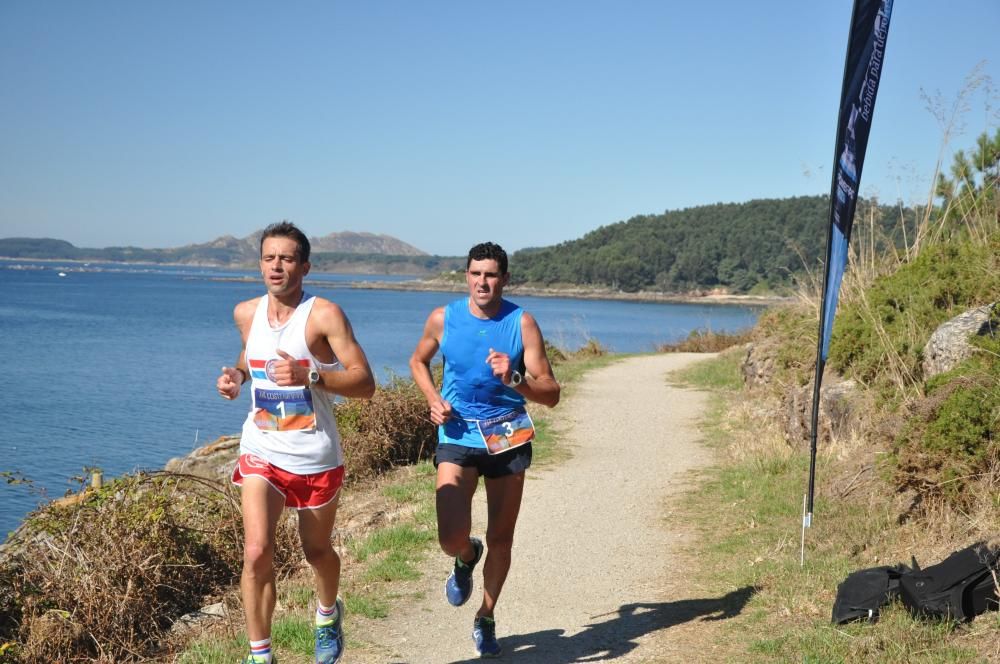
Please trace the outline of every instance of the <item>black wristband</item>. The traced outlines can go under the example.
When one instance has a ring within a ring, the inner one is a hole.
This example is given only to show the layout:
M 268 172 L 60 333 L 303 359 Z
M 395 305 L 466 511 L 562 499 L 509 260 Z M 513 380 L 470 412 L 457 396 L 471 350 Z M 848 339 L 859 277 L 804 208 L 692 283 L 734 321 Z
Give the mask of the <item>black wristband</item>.
M 249 378 L 249 377 L 246 371 L 239 367 L 235 367 L 235 369 L 241 373 L 243 377 L 243 379 L 241 383 L 241 385 L 246 383 Z

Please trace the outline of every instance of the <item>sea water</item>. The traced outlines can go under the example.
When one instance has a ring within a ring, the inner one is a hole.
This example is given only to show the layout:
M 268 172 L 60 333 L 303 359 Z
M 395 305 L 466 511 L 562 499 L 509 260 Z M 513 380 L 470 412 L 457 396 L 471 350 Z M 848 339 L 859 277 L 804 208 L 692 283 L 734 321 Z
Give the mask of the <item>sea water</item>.
M 196 268 L 0 261 L 0 344 L 3 436 L 0 440 L 0 469 L 30 482 L 9 484 L 0 477 L 0 542 L 37 503 L 79 488 L 88 468 L 101 468 L 108 477 L 139 469 L 161 469 L 165 462 L 221 435 L 238 433 L 249 406 L 246 390 L 235 403 L 219 398 L 214 387 L 221 366 L 235 363 L 241 344 L 231 315 L 236 302 L 260 295 L 264 290 L 255 273 Z M 752 326 L 760 309 L 743 306 L 643 303 L 556 298 L 512 297 L 535 316 L 547 340 L 562 348 L 575 349 L 592 337 L 615 352 L 650 352 L 659 343 L 681 340 L 696 328 L 729 333 Z M 308 292 L 336 301 L 346 312 L 380 382 L 393 374 L 408 375 L 407 364 L 430 310 L 460 296 L 456 293 L 355 289 L 346 284 L 363 278 L 356 275 L 313 275 L 305 284 Z

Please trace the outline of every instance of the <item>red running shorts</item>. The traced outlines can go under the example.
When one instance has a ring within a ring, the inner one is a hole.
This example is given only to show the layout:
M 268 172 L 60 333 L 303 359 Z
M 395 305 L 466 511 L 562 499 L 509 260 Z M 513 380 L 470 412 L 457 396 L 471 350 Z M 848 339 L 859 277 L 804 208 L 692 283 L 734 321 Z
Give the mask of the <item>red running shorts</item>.
M 239 457 L 237 465 L 233 472 L 232 482 L 241 487 L 246 476 L 260 476 L 285 498 L 285 506 L 297 509 L 318 509 L 328 504 L 336 498 L 343 483 L 345 469 L 342 465 L 332 469 L 313 474 L 299 475 L 284 470 L 255 455 L 245 453 Z

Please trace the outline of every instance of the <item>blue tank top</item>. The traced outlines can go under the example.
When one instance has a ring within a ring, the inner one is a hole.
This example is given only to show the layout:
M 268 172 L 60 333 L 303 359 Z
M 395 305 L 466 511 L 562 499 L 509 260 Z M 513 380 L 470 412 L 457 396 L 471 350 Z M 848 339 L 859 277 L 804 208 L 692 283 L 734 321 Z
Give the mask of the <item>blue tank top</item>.
M 469 310 L 469 298 L 463 298 L 446 305 L 444 313 L 444 327 L 440 347 L 444 362 L 442 397 L 452 405 L 453 414 L 449 422 L 439 428 L 439 442 L 486 448 L 476 422 L 524 409 L 525 399 L 512 388 L 505 386 L 486 362 L 490 348 L 509 354 L 511 365 L 523 373 L 523 345 L 521 331 L 522 308 L 503 299 L 499 312 L 490 319 L 476 318 Z

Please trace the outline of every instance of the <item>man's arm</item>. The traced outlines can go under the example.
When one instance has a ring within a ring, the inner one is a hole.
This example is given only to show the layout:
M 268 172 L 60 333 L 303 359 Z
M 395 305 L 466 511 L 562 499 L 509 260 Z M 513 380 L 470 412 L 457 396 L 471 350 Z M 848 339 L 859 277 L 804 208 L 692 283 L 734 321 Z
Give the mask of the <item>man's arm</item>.
M 338 305 L 330 301 L 318 298 L 313 307 L 313 311 L 319 331 L 326 339 L 343 368 L 343 371 L 320 371 L 320 380 L 314 387 L 323 389 L 345 397 L 362 398 L 371 398 L 375 391 L 375 380 L 364 352 L 354 335 L 352 327 L 346 315 Z
M 241 336 L 242 345 L 236 364 L 232 367 L 222 367 L 220 376 L 217 380 L 217 391 L 221 396 L 232 401 L 239 396 L 242 384 L 249 380 L 249 371 L 246 363 L 245 352 L 247 339 L 259 298 L 238 303 L 234 309 L 233 315 L 235 324 Z
M 430 364 L 439 349 L 444 327 L 444 308 L 438 308 L 433 311 L 427 319 L 423 333 L 409 362 L 412 378 L 424 395 L 430 408 L 430 420 L 436 425 L 444 424 L 451 417 L 452 411 L 451 405 L 443 399 L 434 384 L 430 368 Z
M 556 406 L 560 399 L 560 385 L 556 380 L 546 353 L 542 334 L 536 321 L 529 313 L 524 312 L 521 319 L 522 339 L 524 350 L 523 360 L 525 365 L 526 373 L 521 384 L 513 388 L 528 400 L 550 407 Z

